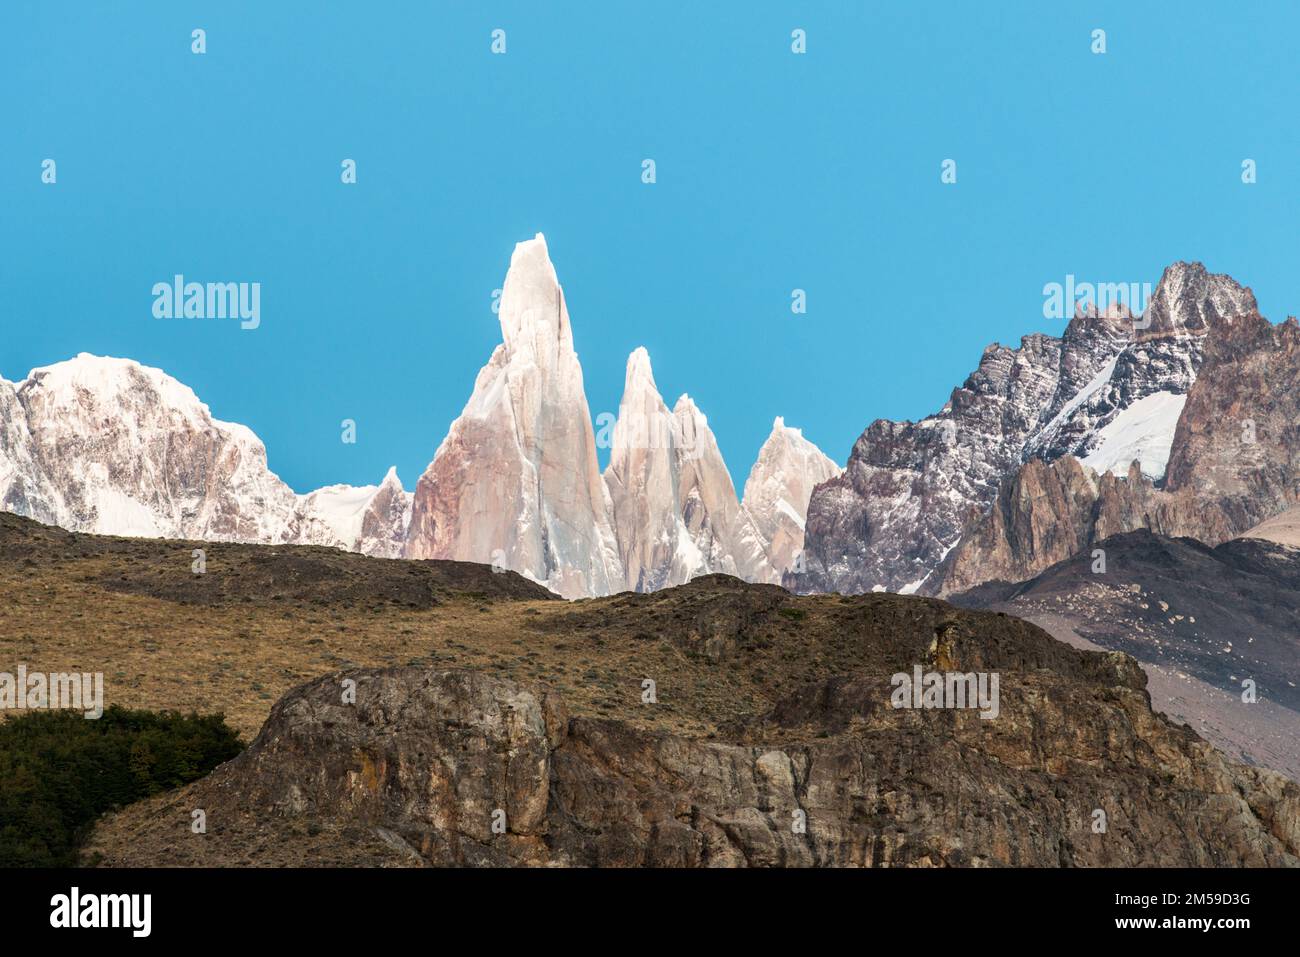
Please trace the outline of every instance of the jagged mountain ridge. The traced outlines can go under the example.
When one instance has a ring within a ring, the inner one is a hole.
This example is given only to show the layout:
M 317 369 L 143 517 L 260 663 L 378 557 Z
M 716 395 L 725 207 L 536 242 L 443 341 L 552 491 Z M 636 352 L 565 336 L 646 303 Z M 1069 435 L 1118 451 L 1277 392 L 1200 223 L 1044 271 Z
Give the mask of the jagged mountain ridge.
M 801 560 L 808 506 L 814 487 L 838 476 L 843 470 L 802 435 L 801 430 L 786 425 L 782 417 L 777 417 L 745 484 L 743 502 L 752 517 L 761 539 L 766 542 L 770 566 L 779 573 L 796 567 Z
M 1126 475 L 1133 460 L 1149 485 L 1165 481 L 1167 469 L 1185 469 L 1176 437 L 1212 331 L 1230 325 L 1234 316 L 1258 314 L 1253 294 L 1227 276 L 1208 273 L 1202 264 L 1177 262 L 1166 269 L 1140 321 L 1123 307 L 1079 309 L 1061 337 L 1034 334 L 1024 337 L 1018 350 L 994 344 L 986 349 L 979 366 L 938 413 L 917 423 L 877 420 L 858 438 L 844 473 L 815 489 L 809 506 L 802 572 L 789 572 L 784 583 L 798 591 L 937 591 L 934 573 L 989 511 L 1006 485 L 1030 462 L 1057 463 L 1068 457 L 1083 459 L 1088 475 Z
M 926 591 L 945 596 L 991 580 L 1022 581 L 1112 535 L 1144 528 L 1168 537 L 1191 537 L 1214 547 L 1293 507 L 1300 496 L 1300 326 L 1293 317 L 1276 327 L 1253 311 L 1214 323 L 1204 340 L 1204 363 L 1188 394 L 1173 437 L 1166 477 L 1158 486 L 1134 466 L 1125 477 L 1097 476 L 1068 456 L 1048 464 L 1031 460 L 1004 482 L 988 512 L 972 524 L 962 542 L 936 570 Z
M 703 412 L 685 395 L 670 413 L 654 391 L 666 441 L 660 450 L 629 421 L 616 423 L 613 462 L 602 476 L 564 296 L 542 234 L 515 246 L 499 306 L 503 340 L 480 373 L 464 412 L 453 424 L 412 494 L 405 491 L 392 468 L 378 486 L 329 486 L 299 496 L 269 470 L 263 443 L 243 425 L 218 421 L 190 389 L 161 371 L 127 360 L 85 355 L 35 371 L 18 384 L 0 380 L 0 508 L 79 532 L 204 540 L 328 545 L 382 557 L 439 558 L 479 562 L 519 572 L 570 598 L 678 584 L 703 573 L 724 572 L 755 581 L 777 582 L 802 544 L 802 521 L 811 487 L 828 474 L 825 457 L 809 443 L 771 468 L 756 462 L 755 500 L 741 503 Z M 668 463 L 652 467 L 659 486 L 649 496 L 670 506 L 653 514 L 615 494 L 633 459 Z M 648 355 L 639 349 L 628 362 L 643 361 L 653 391 Z
M 785 569 L 772 564 L 770 544 L 762 538 L 752 512 L 741 503 L 706 418 L 689 396 L 682 396 L 670 412 L 659 394 L 645 349 L 634 350 L 628 361 L 623 400 L 613 429 L 610 462 L 603 475 L 598 471 L 595 438 L 564 296 L 542 234 L 515 247 L 499 304 L 503 341 L 477 379 L 473 394 L 416 489 L 411 524 L 403 554 L 410 558 L 446 558 L 493 563 L 540 581 L 567 598 L 602 595 L 626 589 L 649 590 L 683 582 L 703 573 L 723 572 L 754 581 L 778 581 Z M 788 499 L 815 483 L 793 473 L 782 477 Z
M 671 412 L 658 392 L 647 351 L 640 347 L 629 356 L 623 397 L 613 430 L 610 462 L 604 474 L 629 586 L 641 592 L 684 583 L 701 574 L 722 572 L 753 582 L 779 582 L 782 572 L 791 566 L 802 542 L 803 516 L 813 485 L 836 472 L 838 468 L 798 432 L 778 418 L 755 463 L 746 484 L 743 502 L 737 499 L 735 488 L 705 416 L 687 394 L 680 397 Z
M 190 390 L 159 372 L 124 361 L 81 356 L 0 386 L 0 499 L 12 511 L 78 530 L 239 541 L 325 544 L 382 556 L 439 557 L 490 563 L 521 572 L 570 597 L 662 587 L 718 570 L 753 581 L 782 581 L 800 591 L 891 589 L 939 594 L 970 587 L 986 577 L 1027 577 L 1097 536 L 1143 527 L 1218 541 L 1257 523 L 1293 501 L 1293 463 L 1274 456 L 1263 473 L 1264 491 L 1226 495 L 1206 522 L 1190 518 L 1208 490 L 1261 483 L 1243 473 L 1243 456 L 1206 436 L 1231 408 L 1210 398 L 1188 405 L 1210 342 L 1227 329 L 1244 342 L 1269 327 L 1265 320 L 1232 323 L 1235 315 L 1258 316 L 1251 291 L 1196 264 L 1176 263 L 1165 271 L 1141 323 L 1122 309 L 1078 311 L 1061 337 L 1030 335 L 1015 349 L 990 345 L 976 370 L 939 413 L 917 423 L 876 422 L 861 436 L 843 473 L 778 419 L 739 500 L 704 414 L 684 395 L 670 411 L 659 395 L 643 349 L 632 353 L 608 468 L 598 471 L 589 411 L 562 290 L 541 235 L 517 245 L 501 301 L 502 340 L 413 495 L 405 492 L 392 471 L 378 487 L 332 487 L 297 496 L 267 469 L 265 449 L 248 429 L 215 420 Z M 1274 343 L 1283 358 L 1264 375 L 1285 377 L 1288 347 Z M 1265 429 L 1274 437 L 1288 428 L 1279 411 Z M 1208 424 L 1198 432 L 1181 425 L 1195 415 Z M 1069 488 L 1063 517 L 1056 486 Z M 1228 346 L 1224 364 L 1245 354 Z

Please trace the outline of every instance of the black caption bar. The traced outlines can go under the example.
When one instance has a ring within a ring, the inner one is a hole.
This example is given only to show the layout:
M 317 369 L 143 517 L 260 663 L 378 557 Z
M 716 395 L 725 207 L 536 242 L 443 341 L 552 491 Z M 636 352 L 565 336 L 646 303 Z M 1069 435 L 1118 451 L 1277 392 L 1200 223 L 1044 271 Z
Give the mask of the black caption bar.
M 361 940 L 379 925 L 390 931 L 481 926 L 497 945 L 511 935 L 535 939 L 540 927 L 556 933 L 557 921 L 621 922 L 633 936 L 670 931 L 683 921 L 731 942 L 752 932 L 761 943 L 769 919 L 826 922 L 825 927 L 869 923 L 873 940 L 898 934 L 899 941 L 914 939 L 919 928 L 964 925 L 1013 941 L 1049 931 L 1082 939 L 1126 937 L 1183 940 L 1192 935 L 1227 942 L 1284 928 L 1294 904 L 1295 874 L 1273 870 L 839 870 L 835 871 L 501 870 L 100 870 L 0 871 L 0 906 L 7 942 L 49 937 L 112 938 L 128 946 L 154 941 L 241 942 L 254 926 L 259 940 L 339 942 L 353 930 Z

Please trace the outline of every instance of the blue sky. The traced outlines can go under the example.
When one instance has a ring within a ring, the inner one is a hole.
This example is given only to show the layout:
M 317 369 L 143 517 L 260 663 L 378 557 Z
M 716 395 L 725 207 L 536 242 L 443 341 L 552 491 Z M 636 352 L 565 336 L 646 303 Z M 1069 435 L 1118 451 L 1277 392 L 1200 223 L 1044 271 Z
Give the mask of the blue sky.
M 249 424 L 267 444 L 271 467 L 299 491 L 334 482 L 375 483 L 391 463 L 411 489 L 500 337 L 490 304 L 516 241 L 545 231 L 567 297 L 593 415 L 617 409 L 627 353 L 645 344 L 667 402 L 688 391 L 708 415 L 738 486 L 778 414 L 843 463 L 856 436 L 874 417 L 919 418 L 939 408 L 991 343 L 1064 326 L 1042 317 L 1043 284 L 1065 279 L 1154 282 L 1169 261 L 1196 258 L 1252 287 L 1271 320 L 1300 311 L 1300 141 L 1294 49 L 1300 4 L 1278 3 L 660 3 L 140 3 L 119 5 L 8 0 L 0 8 L 0 373 L 10 380 L 81 351 L 138 358 L 190 384 L 218 417 Z M 154 320 L 150 287 L 180 272 L 195 280 L 261 282 L 262 326 Z M 358 161 L 357 185 L 340 184 L 342 159 Z M 791 289 L 807 290 L 807 314 L 790 313 Z M 790 31 L 807 30 L 807 54 L 790 53 Z M 358 422 L 356 445 L 339 441 L 342 418 Z M 656 159 L 658 183 L 641 184 L 641 160 Z M 193 28 L 207 30 L 207 54 L 190 53 Z M 507 54 L 490 53 L 492 29 L 506 29 Z M 57 184 L 40 183 L 44 158 L 57 160 Z M 1242 159 L 1257 161 L 1258 183 L 1241 183 Z M 957 160 L 957 184 L 940 183 L 940 164 Z M 1090 53 L 1092 29 L 1106 30 L 1107 53 Z

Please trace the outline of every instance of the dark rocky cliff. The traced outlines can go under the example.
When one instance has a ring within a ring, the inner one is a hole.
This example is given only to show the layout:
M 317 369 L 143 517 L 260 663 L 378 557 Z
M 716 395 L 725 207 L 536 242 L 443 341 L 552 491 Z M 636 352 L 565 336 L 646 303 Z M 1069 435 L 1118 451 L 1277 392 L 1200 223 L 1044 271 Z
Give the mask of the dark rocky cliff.
M 1232 764 L 1195 734 L 1151 712 L 1142 671 L 1127 654 L 1082 652 L 1011 616 L 958 609 L 930 599 L 877 596 L 792 599 L 778 590 L 715 576 L 650 596 L 622 596 L 579 605 L 545 625 L 579 633 L 598 617 L 614 641 L 624 631 L 648 641 L 651 628 L 724 678 L 774 628 L 793 627 L 814 658 L 842 640 L 856 659 L 850 667 L 778 694 L 769 709 L 706 735 L 657 730 L 630 721 L 571 714 L 560 696 L 544 687 L 475 671 L 418 667 L 354 670 L 316 679 L 283 696 L 248 751 L 192 786 L 124 811 L 102 823 L 88 850 L 110 865 L 340 864 L 542 866 L 967 866 L 1296 865 L 1300 848 L 1300 788 L 1275 773 Z M 894 709 L 890 675 L 925 669 L 999 674 L 999 714 L 987 720 L 971 709 Z M 207 834 L 189 830 L 195 807 L 206 812 Z M 345 681 L 355 682 L 356 704 L 343 703 Z

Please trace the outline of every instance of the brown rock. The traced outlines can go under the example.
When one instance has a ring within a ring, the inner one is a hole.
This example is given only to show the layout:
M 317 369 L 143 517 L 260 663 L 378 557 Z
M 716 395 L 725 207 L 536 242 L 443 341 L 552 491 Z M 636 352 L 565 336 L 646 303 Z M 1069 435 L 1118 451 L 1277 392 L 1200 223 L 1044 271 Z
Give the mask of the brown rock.
M 1233 765 L 1193 733 L 1151 712 L 1143 673 L 1128 655 L 1080 652 L 1015 619 L 948 608 L 929 634 L 919 628 L 881 648 L 878 666 L 804 686 L 725 743 L 639 729 L 615 720 L 568 718 L 554 694 L 478 673 L 410 668 L 349 672 L 311 682 L 284 696 L 248 751 L 188 788 L 127 809 L 102 824 L 89 850 L 110 865 L 265 863 L 350 864 L 533 866 L 1292 866 L 1300 864 L 1300 788 L 1273 773 Z M 1000 714 L 985 721 L 975 710 L 892 708 L 890 671 L 905 657 L 923 666 L 1000 673 Z M 205 807 L 210 833 L 190 835 L 187 808 Z M 917 598 L 915 608 L 926 615 L 947 607 Z M 345 680 L 355 682 L 356 705 L 342 702 Z M 1106 814 L 1105 833 L 1094 831 L 1097 809 Z

